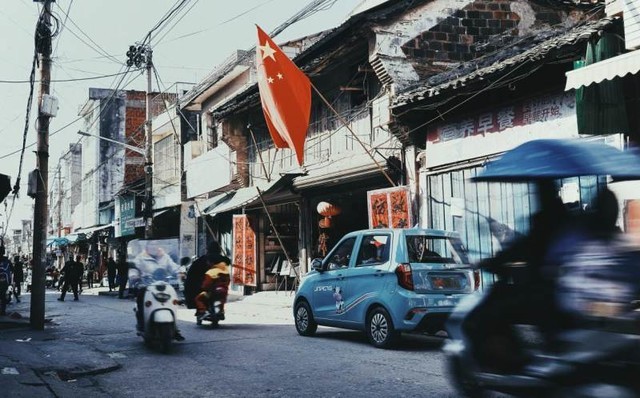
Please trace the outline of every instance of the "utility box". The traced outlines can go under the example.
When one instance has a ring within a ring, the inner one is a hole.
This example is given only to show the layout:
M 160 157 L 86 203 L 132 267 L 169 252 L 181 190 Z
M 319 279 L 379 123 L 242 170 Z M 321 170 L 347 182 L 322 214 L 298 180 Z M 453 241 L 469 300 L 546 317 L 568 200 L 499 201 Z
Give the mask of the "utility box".
M 38 186 L 38 182 L 40 174 L 39 173 L 39 169 L 35 169 L 29 173 L 28 179 L 28 183 L 27 194 L 29 197 L 34 198 L 37 196 Z
M 57 112 L 59 108 L 58 103 L 58 99 L 53 96 L 45 94 L 42 98 L 42 101 L 40 109 L 41 114 L 51 117 L 57 117 Z

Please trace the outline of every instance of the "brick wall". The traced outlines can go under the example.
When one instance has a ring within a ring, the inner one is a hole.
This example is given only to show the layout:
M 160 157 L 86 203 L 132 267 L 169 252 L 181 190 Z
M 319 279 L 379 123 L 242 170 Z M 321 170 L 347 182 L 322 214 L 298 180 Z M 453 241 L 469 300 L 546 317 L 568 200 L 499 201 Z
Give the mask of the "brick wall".
M 401 46 L 405 54 L 411 58 L 417 58 L 427 62 L 436 72 L 444 68 L 437 63 L 456 63 L 471 60 L 496 51 L 505 45 L 512 43 L 522 35 L 554 25 L 560 24 L 568 18 L 567 12 L 559 9 L 547 8 L 535 2 L 520 0 L 479 0 L 458 11 L 452 11 L 451 16 L 440 21 L 435 27 Z
M 140 146 L 140 143 L 145 143 L 145 137 L 144 124 L 146 117 L 146 112 L 144 107 L 131 106 L 127 106 L 125 120 L 125 134 L 126 140 L 129 145 Z M 144 159 L 144 156 L 125 148 L 125 168 L 124 184 L 126 185 L 144 177 L 144 168 L 143 164 L 129 164 L 126 159 L 139 158 Z M 137 100 L 140 98 L 134 98 L 141 95 L 143 101 L 145 96 L 145 92 L 134 92 L 135 94 L 127 97 L 128 100 Z
M 223 130 L 222 141 L 229 146 L 230 149 L 236 152 L 236 158 L 237 164 L 235 165 L 234 176 L 234 180 L 242 186 L 246 188 L 249 184 L 248 147 L 249 144 L 247 136 L 245 134 L 245 123 L 235 120 L 225 120 L 223 123 Z

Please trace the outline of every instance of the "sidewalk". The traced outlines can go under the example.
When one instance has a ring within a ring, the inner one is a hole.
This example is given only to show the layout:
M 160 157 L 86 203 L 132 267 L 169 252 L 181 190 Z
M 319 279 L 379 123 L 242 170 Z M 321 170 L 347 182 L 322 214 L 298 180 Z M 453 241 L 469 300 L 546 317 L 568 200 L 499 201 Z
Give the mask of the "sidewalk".
M 49 319 L 45 319 L 45 331 L 38 331 L 30 328 L 28 317 L 30 313 L 30 295 L 23 294 L 20 303 L 13 302 L 7 308 L 7 316 L 0 317 L 0 381 L 3 396 L 26 397 L 77 396 L 79 388 L 84 381 L 76 382 L 81 376 L 101 374 L 118 369 L 120 365 L 107 355 L 80 341 L 64 338 L 64 328 Z M 46 297 L 49 302 L 57 296 L 49 294 Z M 84 294 L 92 294 L 85 290 Z
M 31 295 L 23 294 L 21 303 L 13 303 L 7 307 L 7 316 L 0 317 L 0 384 L 2 388 L 1 396 L 26 397 L 79 396 L 91 379 L 82 376 L 102 374 L 119 369 L 121 365 L 111 356 L 112 352 L 98 349 L 98 345 L 85 335 L 85 330 L 78 330 L 78 323 L 70 323 L 73 319 L 68 316 L 68 309 L 73 303 L 56 301 L 59 293 L 48 289 L 45 298 L 46 313 L 45 330 L 39 331 L 30 328 L 29 321 Z M 294 296 L 291 292 L 261 292 L 246 296 L 232 296 L 227 304 L 225 324 L 293 325 L 292 304 Z M 84 301 L 82 297 L 93 296 L 99 300 L 118 300 L 118 292 L 108 292 L 108 287 L 89 289 L 85 288 L 81 296 L 80 303 Z M 178 313 L 178 320 L 195 324 L 193 309 L 181 308 Z M 97 393 L 96 397 L 106 397 L 109 395 Z
M 293 324 L 292 310 L 295 293 L 288 291 L 266 291 L 244 296 L 234 295 L 229 295 L 225 310 L 226 316 L 225 323 L 251 323 L 274 324 Z M 110 297 L 118 299 L 118 291 L 109 292 L 107 287 L 93 289 L 91 294 L 95 294 L 102 296 Z M 184 321 L 193 321 L 193 310 L 183 307 L 179 312 L 178 319 Z M 127 297 L 129 290 L 125 290 L 124 296 Z

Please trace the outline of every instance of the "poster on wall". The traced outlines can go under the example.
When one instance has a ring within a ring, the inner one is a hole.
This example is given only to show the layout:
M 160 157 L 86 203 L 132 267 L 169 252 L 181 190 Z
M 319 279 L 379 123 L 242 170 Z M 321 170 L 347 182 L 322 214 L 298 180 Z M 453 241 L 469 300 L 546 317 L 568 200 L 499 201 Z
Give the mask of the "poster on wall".
M 367 193 L 368 203 L 369 228 L 409 228 L 412 220 L 410 193 L 407 186 L 388 188 L 370 191 Z
M 232 276 L 233 283 L 239 285 L 252 286 L 256 286 L 256 234 L 252 227 L 248 215 L 233 215 L 233 234 L 234 242 L 233 253 Z

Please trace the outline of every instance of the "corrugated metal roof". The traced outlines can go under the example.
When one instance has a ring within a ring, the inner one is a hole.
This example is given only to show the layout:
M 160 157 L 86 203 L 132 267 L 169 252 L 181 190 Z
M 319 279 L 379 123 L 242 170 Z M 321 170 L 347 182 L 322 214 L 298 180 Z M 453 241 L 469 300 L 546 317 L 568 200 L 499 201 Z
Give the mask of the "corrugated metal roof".
M 470 62 L 461 63 L 446 72 L 440 73 L 427 79 L 398 95 L 393 102 L 392 107 L 401 107 L 441 95 L 447 91 L 452 91 L 464 86 L 492 77 L 494 83 L 487 81 L 487 85 L 496 83 L 495 77 L 506 74 L 529 63 L 534 67 L 542 61 L 546 61 L 572 49 L 578 50 L 580 46 L 598 32 L 610 26 L 615 18 L 608 17 L 573 28 L 568 31 L 546 31 L 523 39 L 490 56 L 486 56 Z M 521 72 L 527 72 L 526 68 Z

